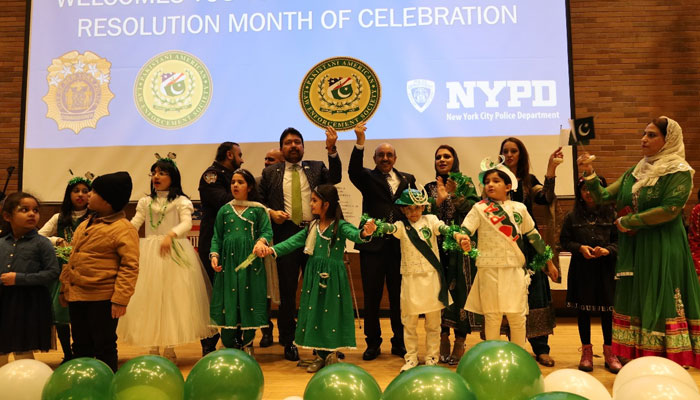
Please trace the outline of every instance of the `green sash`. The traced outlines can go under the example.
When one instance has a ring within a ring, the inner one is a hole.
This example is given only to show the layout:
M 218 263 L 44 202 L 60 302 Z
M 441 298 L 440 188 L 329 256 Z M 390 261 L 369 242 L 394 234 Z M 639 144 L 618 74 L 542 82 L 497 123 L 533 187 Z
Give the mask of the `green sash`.
M 449 305 L 447 286 L 442 265 L 437 257 L 426 242 L 419 237 L 417 230 L 412 228 L 409 222 L 405 222 L 405 229 L 408 237 L 416 249 L 426 258 L 439 274 L 440 284 L 440 292 L 438 298 L 446 307 Z

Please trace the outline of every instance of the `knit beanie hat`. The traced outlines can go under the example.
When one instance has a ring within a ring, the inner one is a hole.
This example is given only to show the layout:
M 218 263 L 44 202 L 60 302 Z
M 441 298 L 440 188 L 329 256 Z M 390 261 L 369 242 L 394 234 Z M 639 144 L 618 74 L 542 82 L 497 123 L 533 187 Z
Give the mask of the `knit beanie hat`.
M 132 189 L 132 181 L 129 172 L 121 171 L 119 172 L 102 175 L 96 178 L 92 184 L 92 189 L 100 195 L 104 200 L 110 204 L 115 212 L 121 211 L 127 204 L 131 195 Z

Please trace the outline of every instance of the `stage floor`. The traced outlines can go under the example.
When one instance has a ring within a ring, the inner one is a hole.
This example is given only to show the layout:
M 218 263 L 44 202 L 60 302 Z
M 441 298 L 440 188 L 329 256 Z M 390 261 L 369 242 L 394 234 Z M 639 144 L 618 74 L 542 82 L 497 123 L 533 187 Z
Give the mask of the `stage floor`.
M 278 400 L 291 396 L 302 396 L 307 383 L 312 376 L 294 363 L 283 359 L 283 347 L 277 344 L 264 349 L 257 347 L 260 336 L 259 331 L 255 341 L 255 357 L 260 364 L 264 374 L 265 385 L 263 399 Z M 365 348 L 363 332 L 356 326 L 358 349 L 345 351 L 346 361 L 362 367 L 373 375 L 383 390 L 396 377 L 403 363 L 403 359 L 390 354 L 390 346 L 391 329 L 388 319 L 382 319 L 381 323 L 384 334 L 382 353 L 375 361 L 363 361 L 361 356 Z M 557 362 L 553 368 L 541 367 L 544 376 L 558 369 L 567 368 L 577 368 L 580 356 L 579 349 L 580 345 L 576 322 L 574 318 L 559 318 L 555 334 L 550 337 L 551 356 Z M 602 355 L 602 335 L 599 323 L 592 325 L 592 340 L 594 347 L 594 370 L 591 374 L 599 380 L 611 393 L 615 375 L 605 370 Z M 201 348 L 199 342 L 177 347 L 178 365 L 185 378 L 193 366 L 201 357 Z M 130 359 L 147 353 L 148 349 L 119 344 L 120 365 Z M 36 353 L 35 357 L 55 369 L 59 364 L 63 354 L 59 351 L 53 351 L 48 353 Z M 418 331 L 420 337 L 419 358 L 424 357 L 424 333 L 421 320 Z M 480 341 L 478 335 L 469 335 L 467 339 L 467 351 Z M 700 386 L 700 370 L 692 367 L 689 372 Z M 312 355 L 310 350 L 300 349 L 301 359 L 310 359 Z M 455 370 L 456 366 L 450 367 L 445 364 L 439 364 Z M 275 341 L 277 333 L 275 328 Z

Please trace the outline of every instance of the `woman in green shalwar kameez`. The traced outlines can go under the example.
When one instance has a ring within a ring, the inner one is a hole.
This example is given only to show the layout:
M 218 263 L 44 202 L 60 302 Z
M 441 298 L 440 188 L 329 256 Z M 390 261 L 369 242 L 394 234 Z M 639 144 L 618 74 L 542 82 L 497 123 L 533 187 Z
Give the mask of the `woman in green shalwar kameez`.
M 666 357 L 684 366 L 700 367 L 700 289 L 682 220 L 682 211 L 691 193 L 693 170 L 686 162 L 681 126 L 675 121 L 665 116 L 653 120 L 645 129 L 641 141 L 644 158 L 614 183 L 603 189 L 585 153 L 579 159 L 579 163 L 585 174 L 589 190 L 598 202 L 615 201 L 619 217 L 615 224 L 621 232 L 616 270 L 617 281 L 613 319 L 613 353 L 627 359 L 650 355 Z
M 269 252 L 274 252 L 276 257 L 282 256 L 304 245 L 304 251 L 309 257 L 305 268 L 295 338 L 295 345 L 316 350 L 317 357 L 306 370 L 310 372 L 316 372 L 325 365 L 337 362 L 337 350 L 344 348 L 355 348 L 356 344 L 351 292 L 343 258 L 346 239 L 359 243 L 372 234 L 376 228 L 373 222 L 368 222 L 362 230 L 343 220 L 337 190 L 334 185 L 320 185 L 312 191 L 311 202 L 312 213 L 317 217 L 308 227 L 281 243 L 274 245 Z

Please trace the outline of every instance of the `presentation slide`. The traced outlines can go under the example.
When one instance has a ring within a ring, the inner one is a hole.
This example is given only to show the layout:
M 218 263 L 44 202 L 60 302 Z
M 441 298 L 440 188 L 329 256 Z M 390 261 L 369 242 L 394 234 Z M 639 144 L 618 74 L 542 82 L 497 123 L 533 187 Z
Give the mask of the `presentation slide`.
M 29 55 L 24 140 L 23 186 L 47 201 L 60 201 L 70 170 L 77 174 L 128 170 L 135 179 L 134 200 L 148 189 L 147 173 L 155 153 L 177 152 L 186 192 L 197 200 L 197 177 L 212 161 L 217 143 L 227 141 L 241 142 L 247 167 L 259 175 L 265 150 L 277 146 L 281 130 L 292 125 L 304 133 L 308 148 L 323 149 L 323 124 L 334 124 L 339 131 L 345 170 L 354 138 L 352 126 L 368 116 L 368 139 L 396 143 L 398 154 L 427 156 L 428 161 L 404 155 L 396 166 L 431 181 L 434 173 L 430 160 L 437 144 L 445 143 L 477 153 L 473 159 L 463 161 L 463 170 L 478 172 L 480 157 L 494 156 L 503 137 L 539 138 L 529 141 L 534 170 L 542 178 L 548 155 L 558 146 L 560 126 L 568 126 L 571 110 L 566 8 L 564 0 L 491 1 L 407 0 L 344 1 L 330 0 L 33 0 L 31 5 Z M 472 148 L 470 140 L 492 138 L 480 152 Z M 573 192 L 570 178 L 556 188 L 566 194 Z M 559 175 L 571 175 L 571 162 L 566 162 Z M 350 123 L 333 123 L 337 116 L 348 116 Z M 306 106 L 315 101 L 322 105 L 314 112 Z M 370 106 L 358 98 L 371 94 Z

